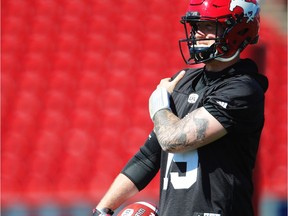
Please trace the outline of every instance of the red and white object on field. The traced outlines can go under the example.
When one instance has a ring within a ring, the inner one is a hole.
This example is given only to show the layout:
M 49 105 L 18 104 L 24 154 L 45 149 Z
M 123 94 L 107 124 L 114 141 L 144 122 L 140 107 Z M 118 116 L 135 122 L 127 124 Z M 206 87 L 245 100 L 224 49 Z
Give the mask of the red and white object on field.
M 125 207 L 119 212 L 117 216 L 158 216 L 157 212 L 158 210 L 156 206 L 150 203 L 142 201 L 143 202 L 136 202 L 129 205 Z

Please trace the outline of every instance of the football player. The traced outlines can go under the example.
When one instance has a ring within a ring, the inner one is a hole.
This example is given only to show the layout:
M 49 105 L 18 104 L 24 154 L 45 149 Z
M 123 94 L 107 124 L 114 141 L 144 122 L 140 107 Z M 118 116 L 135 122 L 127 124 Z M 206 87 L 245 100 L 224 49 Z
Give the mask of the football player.
M 196 69 L 184 69 L 171 78 L 164 78 L 151 95 L 149 101 L 149 109 L 154 128 L 146 142 L 122 170 L 96 208 L 100 212 L 93 215 L 104 215 L 118 208 L 122 203 L 149 184 L 160 168 L 160 185 L 159 216 L 166 216 L 244 216 L 253 216 L 252 200 L 253 185 L 252 177 L 260 136 L 264 123 L 264 94 L 268 87 L 267 78 L 259 73 L 256 65 L 251 59 L 241 59 L 240 54 L 248 45 L 257 43 L 260 20 L 259 13 L 259 3 L 255 0 L 190 0 L 188 10 L 181 20 L 185 30 L 186 37 L 179 41 L 180 49 L 186 64 L 193 64 L 204 63 L 204 66 Z

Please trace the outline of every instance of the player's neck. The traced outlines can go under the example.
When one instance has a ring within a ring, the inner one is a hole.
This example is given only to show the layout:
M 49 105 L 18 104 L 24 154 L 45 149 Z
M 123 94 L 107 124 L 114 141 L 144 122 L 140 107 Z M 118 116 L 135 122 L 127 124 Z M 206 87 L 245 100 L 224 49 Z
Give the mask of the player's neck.
M 233 65 L 239 61 L 240 59 L 240 57 L 239 56 L 234 59 L 228 62 L 222 62 L 215 60 L 210 61 L 205 64 L 205 68 L 207 71 L 214 72 L 218 72 L 222 71 L 227 68 Z

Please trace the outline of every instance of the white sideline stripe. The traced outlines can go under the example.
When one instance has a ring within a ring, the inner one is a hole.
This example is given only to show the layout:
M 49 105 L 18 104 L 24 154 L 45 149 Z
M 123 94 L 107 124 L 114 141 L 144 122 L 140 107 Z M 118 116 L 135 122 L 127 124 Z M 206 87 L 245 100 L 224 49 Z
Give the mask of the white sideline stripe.
M 155 207 L 149 203 L 145 202 L 135 202 L 141 204 L 142 204 L 150 208 L 155 212 L 156 211 L 156 207 Z

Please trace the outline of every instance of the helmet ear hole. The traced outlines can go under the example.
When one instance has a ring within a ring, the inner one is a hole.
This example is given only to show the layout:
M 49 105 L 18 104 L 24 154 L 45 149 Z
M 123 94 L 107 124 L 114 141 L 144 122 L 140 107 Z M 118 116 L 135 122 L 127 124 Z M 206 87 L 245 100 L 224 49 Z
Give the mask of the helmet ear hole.
M 228 27 L 230 27 L 234 25 L 236 21 L 235 20 L 233 17 L 229 17 L 231 18 L 228 18 L 225 22 Z
M 237 33 L 239 34 L 237 35 L 243 36 L 250 30 L 247 28 L 245 28 L 243 29 Z

